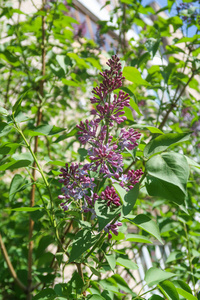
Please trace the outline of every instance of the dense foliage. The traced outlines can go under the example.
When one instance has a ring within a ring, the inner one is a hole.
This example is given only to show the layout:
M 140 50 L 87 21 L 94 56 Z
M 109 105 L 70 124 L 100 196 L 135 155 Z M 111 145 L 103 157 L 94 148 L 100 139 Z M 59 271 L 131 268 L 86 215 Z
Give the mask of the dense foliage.
M 143 6 L 140 0 L 121 0 L 110 13 L 110 22 L 100 20 L 95 41 L 84 38 L 83 25 L 72 17 L 71 12 L 74 6 L 71 1 L 43 1 L 39 7 L 31 0 L 34 11 L 28 14 L 23 11 L 23 1 L 15 1 L 19 7 L 14 7 L 12 1 L 1 0 L 1 9 L 0 88 L 1 92 L 0 121 L 0 165 L 1 223 L 0 242 L 2 253 L 0 260 L 0 299 L 89 299 L 93 300 L 130 299 L 172 300 L 185 299 L 200 300 L 200 260 L 199 224 L 200 218 L 199 190 L 200 112 L 200 95 L 199 82 L 200 62 L 199 33 L 200 27 L 198 1 L 184 1 L 175 8 L 174 1 L 168 0 L 168 6 L 157 12 L 150 6 Z M 156 245 L 168 246 L 171 251 L 163 266 L 152 259 L 154 265 L 146 270 L 144 280 L 138 281 L 133 271 L 138 269 L 136 253 L 140 255 L 143 245 L 148 245 L 149 253 L 153 253 Z M 106 53 L 103 49 L 106 35 L 116 29 L 116 49 Z M 176 9 L 176 16 L 166 17 L 162 11 Z M 138 31 L 138 38 L 129 38 L 135 25 Z M 129 277 L 134 283 L 134 289 L 125 281 Z

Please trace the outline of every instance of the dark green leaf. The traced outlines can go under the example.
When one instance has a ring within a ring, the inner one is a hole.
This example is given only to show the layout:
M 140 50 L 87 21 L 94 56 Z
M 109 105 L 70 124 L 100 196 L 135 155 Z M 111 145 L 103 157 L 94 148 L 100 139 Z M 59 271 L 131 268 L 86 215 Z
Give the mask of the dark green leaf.
M 122 212 L 124 216 L 128 215 L 130 213 L 134 206 L 138 197 L 139 191 L 139 184 L 136 184 L 132 189 L 125 194 L 123 203 Z
M 120 214 L 121 208 L 122 207 L 115 208 L 117 207 L 111 207 L 106 205 L 105 201 L 102 201 L 102 199 L 98 199 L 95 203 L 95 211 L 98 219 L 99 227 L 99 231 L 100 231 L 112 220 L 118 215 Z
M 37 300 L 41 299 L 44 300 L 48 300 L 55 299 L 56 294 L 54 290 L 50 288 L 47 288 L 41 291 L 35 296 L 34 295 L 33 300 Z
M 158 285 L 159 288 L 164 295 L 165 297 L 166 295 L 167 299 L 172 300 L 179 300 L 179 296 L 177 291 L 173 283 L 167 280 L 163 282 Z
M 168 147 L 172 145 L 181 142 L 186 141 L 190 138 L 190 134 L 192 133 L 167 133 L 169 134 L 164 134 L 157 137 L 149 142 L 146 146 L 144 150 L 144 156 L 148 158 L 154 154 L 159 153 L 165 151 Z
M 70 257 L 69 262 L 71 262 L 77 259 L 86 251 L 91 247 L 92 247 L 99 237 L 99 235 L 93 236 L 91 232 L 91 230 L 85 229 L 81 229 L 76 235 L 72 245 L 72 248 Z
M 172 153 L 165 153 L 151 157 L 146 163 L 147 179 L 146 187 L 149 195 L 154 196 L 158 196 L 169 200 L 174 202 L 179 205 L 184 203 L 184 201 L 186 194 L 186 187 L 189 175 L 189 167 L 187 161 L 183 155 L 176 153 L 170 152 Z
M 24 181 L 23 177 L 19 174 L 16 174 L 13 178 L 10 185 L 9 197 L 9 201 L 12 201 L 16 193 L 23 183 Z

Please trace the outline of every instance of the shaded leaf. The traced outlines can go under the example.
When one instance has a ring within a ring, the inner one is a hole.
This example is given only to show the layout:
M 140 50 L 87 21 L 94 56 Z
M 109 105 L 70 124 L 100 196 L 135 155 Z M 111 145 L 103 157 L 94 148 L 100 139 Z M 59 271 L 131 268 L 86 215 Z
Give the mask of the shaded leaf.
M 92 246 L 94 245 L 94 244 L 98 239 L 100 235 L 94 236 L 92 235 L 91 230 L 83 229 L 84 230 L 80 230 L 76 235 L 72 245 L 71 256 L 70 254 L 69 262 L 71 262 L 77 259 L 86 251 Z
M 157 285 L 159 283 L 167 279 L 171 278 L 176 275 L 177 274 L 175 274 L 168 272 L 162 270 L 154 267 L 153 267 L 149 269 L 148 269 L 145 275 L 145 277 L 144 279 L 148 285 L 149 286 Z
M 174 202 L 179 205 L 184 203 L 185 198 L 186 194 L 186 187 L 189 175 L 189 167 L 187 161 L 183 155 L 176 153 L 163 153 L 152 157 L 148 160 L 146 164 L 147 178 L 146 187 L 149 195 L 154 196 L 158 196 L 169 200 Z
M 173 283 L 167 280 L 163 282 L 158 285 L 158 286 L 161 291 L 167 298 L 167 299 L 172 300 L 179 300 L 179 296 L 177 291 Z
M 164 134 L 157 137 L 149 142 L 146 146 L 144 150 L 144 156 L 148 159 L 151 155 L 165 151 L 168 147 L 172 145 L 181 142 L 186 141 L 190 138 L 190 134 L 192 133 L 167 133 L 169 134 Z
M 134 224 L 138 227 L 144 230 L 149 233 L 157 239 L 163 244 L 162 240 L 160 236 L 160 234 L 158 226 L 149 216 L 143 214 L 139 214 L 133 219 L 128 219 L 130 222 Z
M 100 231 L 112 220 L 118 215 L 120 214 L 121 208 L 122 207 L 114 208 L 109 206 L 109 207 L 104 203 L 106 202 L 101 200 L 103 199 L 97 199 L 95 203 L 95 210 L 98 220 L 99 227 L 99 231 Z

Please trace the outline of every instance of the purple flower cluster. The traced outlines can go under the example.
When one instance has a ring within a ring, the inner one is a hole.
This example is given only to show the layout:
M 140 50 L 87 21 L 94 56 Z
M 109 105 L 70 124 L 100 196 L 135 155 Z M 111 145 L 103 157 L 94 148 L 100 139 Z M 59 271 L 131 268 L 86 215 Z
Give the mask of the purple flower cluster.
M 112 204 L 118 207 L 119 206 L 121 205 L 119 196 L 118 195 L 115 191 L 114 187 L 111 187 L 107 186 L 105 190 L 101 194 L 101 199 L 105 200 L 107 202 L 107 206 L 111 206 Z
M 127 149 L 132 150 L 137 147 L 141 134 L 136 131 L 132 128 L 126 129 L 122 128 L 119 133 L 118 137 L 110 135 L 110 132 L 114 126 L 122 123 L 126 118 L 123 111 L 124 106 L 129 106 L 129 95 L 120 90 L 118 95 L 112 93 L 114 90 L 122 86 L 122 81 L 124 78 L 121 71 L 121 64 L 118 57 L 115 54 L 108 62 L 109 69 L 105 70 L 104 72 L 100 73 L 103 78 L 103 82 L 100 86 L 93 89 L 94 96 L 91 100 L 91 103 L 97 106 L 91 112 L 95 119 L 91 121 L 87 120 L 77 125 L 78 131 L 78 139 L 82 145 L 90 144 L 87 151 L 89 162 L 82 165 L 78 164 L 71 164 L 70 168 L 67 163 L 65 168 L 61 168 L 60 181 L 64 186 L 62 189 L 62 194 L 58 197 L 65 200 L 61 205 L 64 210 L 68 210 L 70 203 L 75 202 L 76 206 L 80 207 L 82 212 L 86 213 L 91 212 L 91 219 L 96 218 L 95 207 L 96 200 L 101 201 L 111 210 L 115 209 L 121 205 L 119 197 L 114 188 L 108 181 L 117 182 L 127 191 L 133 188 L 143 174 L 142 170 L 129 170 L 127 174 L 123 174 L 123 157 L 121 153 Z M 114 224 L 109 223 L 104 229 L 110 239 L 112 237 L 111 232 L 116 235 L 118 234 L 117 227 L 122 225 L 119 221 Z M 104 182 L 105 189 L 98 184 L 99 180 Z M 90 177 L 92 173 L 94 177 Z
M 119 95 L 112 95 L 112 93 L 115 89 L 122 87 L 122 80 L 125 79 L 122 75 L 121 68 L 121 64 L 119 58 L 115 55 L 106 63 L 111 68 L 99 74 L 104 78 L 103 83 L 101 83 L 99 87 L 93 88 L 92 92 L 95 96 L 90 99 L 92 104 L 97 104 L 95 109 L 93 109 L 90 113 L 98 117 L 97 120 L 99 122 L 104 119 L 108 125 L 113 126 L 115 121 L 118 125 L 119 124 L 126 120 L 126 116 L 122 116 L 125 112 L 121 110 L 123 110 L 124 106 L 129 106 L 129 100 L 130 98 L 128 94 L 120 90 Z M 113 96 L 113 101 L 111 101 L 112 96 Z
M 117 227 L 122 226 L 122 223 L 120 222 L 115 222 L 114 224 L 110 224 L 110 223 L 105 226 L 104 230 L 107 234 L 108 232 L 108 238 L 111 239 L 112 237 L 112 233 L 111 235 L 110 230 L 114 235 L 118 236 L 118 234 Z
M 83 166 L 81 169 L 80 165 L 71 163 L 70 169 L 67 163 L 66 168 L 62 168 L 60 169 L 61 173 L 59 176 L 63 178 L 58 181 L 64 184 L 64 186 L 61 190 L 63 194 L 58 196 L 59 199 L 65 199 L 65 202 L 61 203 L 61 205 L 64 210 L 65 211 L 69 209 L 69 205 L 71 204 L 72 200 L 78 200 L 83 198 L 84 197 L 90 205 L 94 202 L 92 198 L 95 199 L 93 193 L 91 193 L 93 198 L 90 197 L 87 195 L 89 190 L 93 192 L 95 185 L 96 186 L 93 181 L 94 181 L 94 178 L 90 178 L 88 175 L 88 171 L 83 169 Z M 68 201 L 71 200 L 71 202 Z

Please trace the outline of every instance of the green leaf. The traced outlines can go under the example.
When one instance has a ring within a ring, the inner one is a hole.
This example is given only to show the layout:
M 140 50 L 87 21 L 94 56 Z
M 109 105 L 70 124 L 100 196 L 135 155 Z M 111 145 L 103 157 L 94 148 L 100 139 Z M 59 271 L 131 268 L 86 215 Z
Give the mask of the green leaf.
M 136 85 L 142 85 L 146 86 L 150 84 L 149 83 L 141 77 L 141 75 L 139 71 L 134 67 L 124 67 L 123 72 L 123 76 L 128 80 L 132 82 Z
M 56 294 L 54 290 L 50 288 L 47 288 L 41 291 L 36 295 L 33 298 L 33 300 L 37 300 L 41 299 L 44 300 L 48 300 L 55 299 Z
M 105 257 L 109 265 L 114 272 L 114 270 L 116 265 L 116 261 L 114 255 L 112 254 L 109 254 L 105 255 Z
M 148 158 L 154 154 L 159 153 L 165 151 L 168 147 L 172 145 L 181 142 L 186 141 L 190 138 L 190 134 L 192 133 L 167 133 L 169 134 L 164 134 L 157 137 L 149 142 L 146 146 L 144 150 L 144 155 L 147 159 Z
M 66 75 L 67 71 L 67 67 L 69 64 L 69 58 L 64 55 L 56 55 L 56 59 L 58 63 L 65 73 Z
M 38 207 L 23 207 L 11 209 L 9 209 L 7 210 L 16 211 L 31 212 L 39 210 L 42 210 L 43 208 L 44 207 L 40 207 L 36 206 Z
M 0 137 L 3 136 L 7 135 L 8 133 L 12 128 L 13 127 L 9 126 L 6 122 L 0 122 Z
M 16 174 L 13 178 L 10 185 L 9 197 L 9 201 L 12 201 L 19 188 L 20 188 L 24 181 L 24 179 L 20 174 Z
M 186 159 L 183 155 L 176 153 L 173 152 L 169 153 L 163 153 L 152 157 L 148 160 L 146 164 L 147 178 L 146 186 L 148 193 L 152 196 L 156 196 L 164 198 L 174 202 L 179 205 L 184 203 L 184 201 L 186 194 L 186 187 L 189 175 L 189 167 Z
M 158 295 L 154 295 L 150 298 L 148 299 L 151 300 L 166 300 Z
M 38 136 L 40 135 L 45 136 L 49 135 L 49 136 L 58 134 L 59 133 L 66 130 L 65 128 L 56 127 L 55 125 L 39 125 L 41 126 L 31 128 L 26 130 L 25 129 L 25 134 L 26 134 L 30 136 Z
M 176 289 L 179 295 L 183 296 L 185 299 L 190 300 L 198 300 L 196 297 L 186 291 L 182 289 L 177 287 Z
M 14 113 L 18 111 L 19 108 L 21 108 L 21 103 L 24 97 L 26 96 L 30 89 L 29 90 L 23 93 L 18 99 L 12 108 L 12 112 Z
M 74 128 L 67 133 L 67 134 L 59 136 L 54 142 L 55 143 L 57 143 L 61 141 L 70 137 L 72 137 L 76 135 L 78 131 L 78 129 L 79 128 L 75 127 Z
M 139 183 L 137 183 L 132 189 L 125 194 L 123 202 L 122 211 L 123 215 L 125 216 L 129 214 L 133 208 L 135 204 L 138 197 L 139 191 Z
M 0 114 L 5 116 L 9 115 L 9 112 L 5 109 L 2 107 L 0 107 Z
M 163 282 L 158 285 L 159 288 L 164 295 L 165 297 L 166 295 L 167 299 L 172 300 L 179 300 L 179 296 L 177 291 L 173 283 L 167 280 Z
M 140 235 L 136 234 L 128 234 L 126 237 L 126 241 L 129 241 L 139 243 L 152 243 L 152 241 L 150 240 L 145 236 Z
M 72 80 L 68 80 L 64 78 L 62 78 L 62 82 L 66 85 L 70 86 L 79 87 L 80 83 L 76 82 Z
M 88 296 L 90 297 L 86 299 L 93 300 L 104 300 L 106 299 L 101 296 L 96 294 L 95 294 L 91 296 Z
M 112 207 L 106 205 L 105 201 L 102 201 L 102 199 L 98 199 L 95 203 L 95 211 L 98 219 L 99 227 L 99 231 L 100 231 L 112 220 L 118 215 L 120 214 L 121 208 L 121 207 L 116 208 Z
M 160 43 L 160 39 L 150 38 L 149 37 L 145 43 L 145 47 L 146 45 L 147 51 L 151 54 L 151 58 L 153 58 L 155 55 L 159 47 Z
M 158 226 L 149 216 L 143 214 L 139 214 L 133 219 L 128 219 L 130 222 L 134 224 L 138 227 L 144 230 L 149 233 L 157 239 L 163 244 L 162 240 L 160 236 L 160 234 Z
M 117 284 L 118 288 L 123 291 L 129 293 L 134 296 L 135 296 L 137 295 L 133 292 L 132 291 L 129 287 L 125 280 L 118 274 L 113 275 L 111 278 L 114 279 Z
M 6 143 L 1 147 L 0 148 L 0 154 L 6 155 L 11 154 L 13 154 L 17 148 L 18 148 L 20 144 L 14 143 Z
M 93 67 L 97 69 L 101 72 L 102 70 L 101 66 L 98 61 L 97 59 L 90 57 L 88 58 L 85 59 L 85 60 L 91 63 Z
M 166 263 L 172 262 L 173 261 L 178 260 L 184 257 L 185 255 L 185 254 L 178 250 L 171 252 L 166 261 Z
M 15 159 L 11 159 L 11 161 L 7 163 L 5 163 L 1 165 L 0 166 L 0 171 L 8 170 L 6 169 L 12 170 L 20 168 L 29 166 L 32 162 L 30 159 L 31 158 L 26 158 L 24 154 L 23 153 L 21 154 L 15 154 L 16 161 Z
M 67 54 L 70 58 L 74 59 L 79 66 L 79 67 L 90 68 L 90 66 L 86 63 L 84 59 L 80 58 L 76 53 L 67 53 Z
M 182 289 L 191 294 L 192 294 L 192 291 L 190 287 L 185 281 L 179 280 L 174 280 L 173 282 L 176 287 L 177 288 L 178 288 Z
M 95 236 L 92 235 L 91 230 L 86 229 L 82 229 L 77 233 L 73 242 L 72 247 L 71 254 L 69 259 L 69 263 L 77 259 L 86 251 L 92 246 L 94 245 L 94 244 L 98 239 L 100 235 L 99 234 Z
M 161 130 L 155 127 L 143 124 L 137 124 L 135 125 L 131 125 L 132 128 L 138 129 L 142 128 L 140 129 L 147 128 L 151 133 L 155 133 L 164 134 Z
M 114 187 L 122 202 L 123 205 L 124 202 L 124 198 L 127 192 L 117 183 L 114 183 L 113 186 Z
M 128 269 L 137 270 L 138 268 L 137 264 L 135 264 L 132 260 L 128 259 L 126 259 L 119 257 L 117 260 L 116 264 L 124 267 Z
M 144 280 L 146 281 L 147 285 L 151 287 L 151 286 L 156 285 L 161 282 L 170 278 L 174 277 L 177 274 L 175 274 L 168 272 L 162 270 L 154 267 L 151 267 L 151 268 L 147 270 Z

